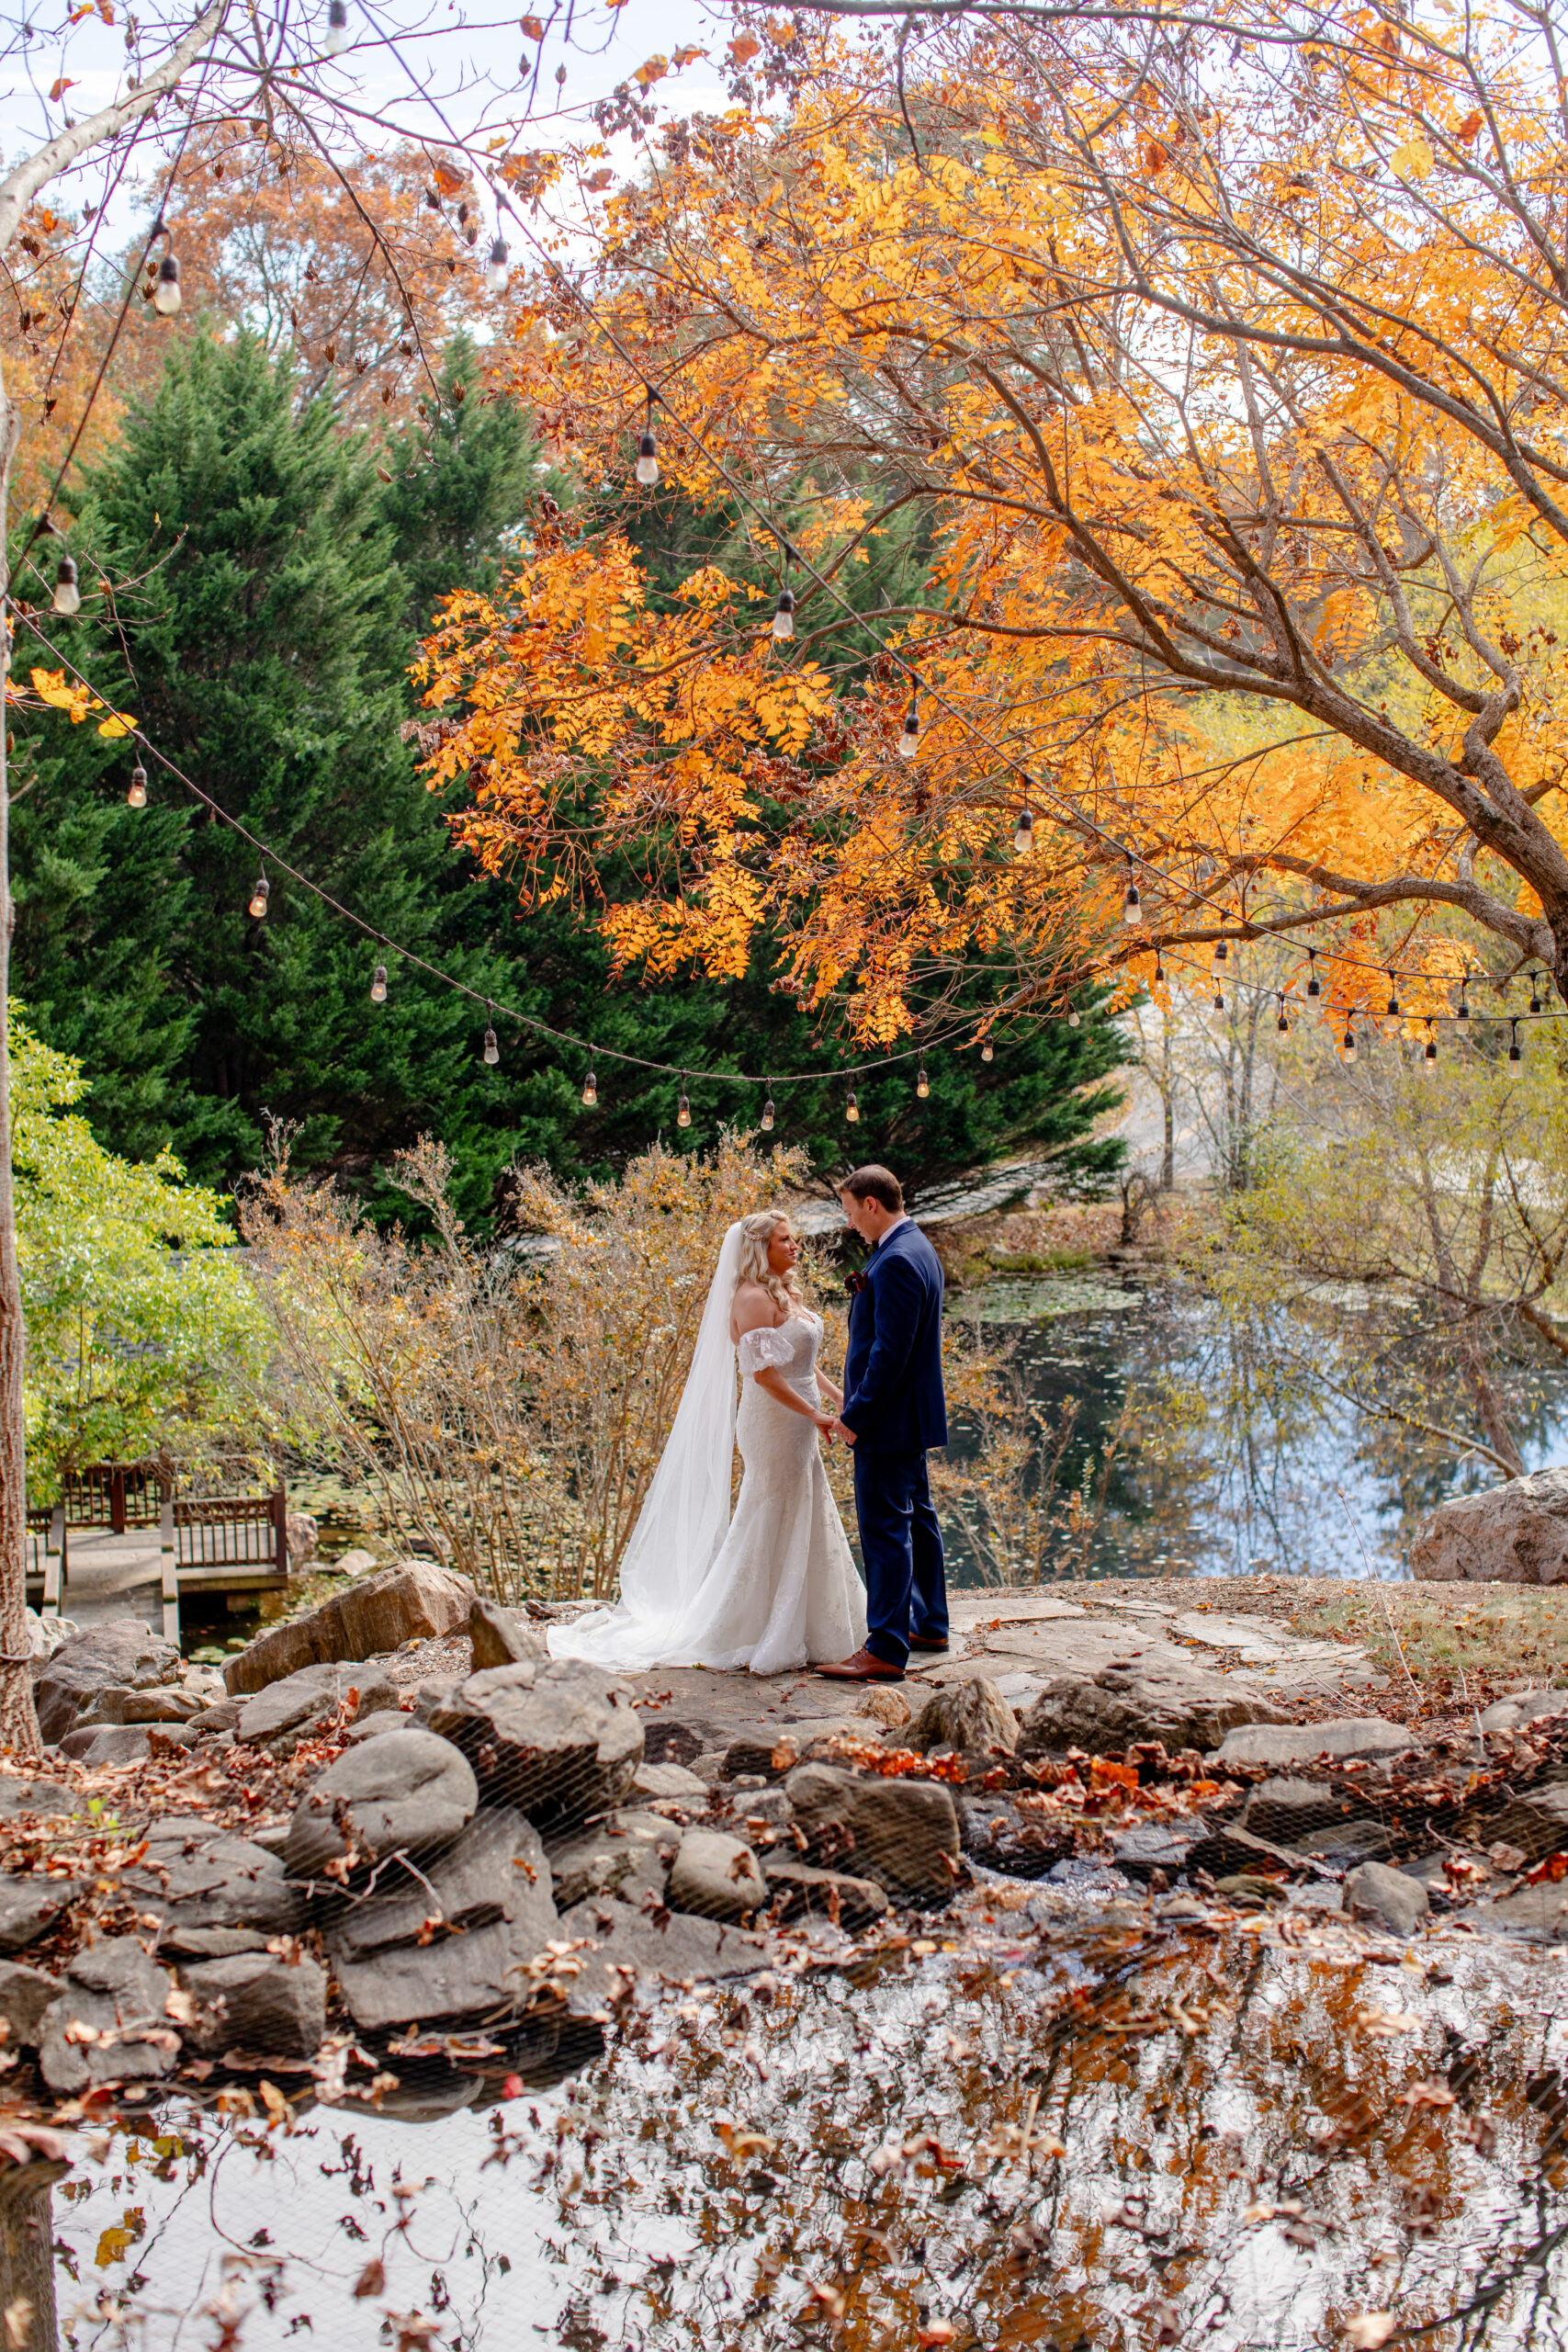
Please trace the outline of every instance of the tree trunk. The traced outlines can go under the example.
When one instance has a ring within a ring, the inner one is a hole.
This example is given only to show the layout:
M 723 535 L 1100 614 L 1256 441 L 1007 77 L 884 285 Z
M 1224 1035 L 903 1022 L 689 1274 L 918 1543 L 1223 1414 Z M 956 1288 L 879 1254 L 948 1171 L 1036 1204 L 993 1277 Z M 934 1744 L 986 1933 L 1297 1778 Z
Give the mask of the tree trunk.
M 0 1744 L 29 1757 L 40 1754 L 41 1745 L 33 1704 L 29 1644 L 26 1623 L 25 1563 L 27 1508 L 23 1374 L 25 1338 L 17 1251 L 11 1144 L 8 1036 L 8 962 L 14 919 L 8 868 L 8 707 L 5 693 L 10 668 L 8 628 L 8 488 L 17 420 L 0 378 Z
M 1161 1190 L 1167 1193 L 1174 1190 L 1175 1171 L 1174 1080 L 1172 1070 L 1170 1015 L 1164 1015 L 1162 1042 L 1164 1082 L 1162 1090 L 1163 1145 L 1161 1170 Z
M 52 2186 L 68 2169 L 62 2162 L 36 2160 L 7 2166 L 0 2177 L 0 2311 L 10 2323 L 5 2341 L 25 2346 L 27 2352 L 58 2352 L 59 2342 L 53 2245 Z

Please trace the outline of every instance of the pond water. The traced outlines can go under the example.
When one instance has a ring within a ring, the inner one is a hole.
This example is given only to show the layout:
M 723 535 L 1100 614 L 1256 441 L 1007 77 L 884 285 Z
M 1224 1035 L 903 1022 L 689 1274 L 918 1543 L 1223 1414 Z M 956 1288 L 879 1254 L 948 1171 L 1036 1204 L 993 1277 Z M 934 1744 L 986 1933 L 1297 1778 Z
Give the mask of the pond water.
M 1112 1905 L 1068 1927 L 1011 1888 L 980 1902 L 962 1947 L 915 1943 L 842 1973 L 819 1969 L 637 2007 L 572 2078 L 536 2048 L 358 2105 L 301 2105 L 285 2122 L 216 2113 L 182 2099 L 89 2149 L 53 2195 L 60 2344 L 255 2352 L 306 2341 L 344 2352 L 562 2345 L 571 2352 L 730 2352 L 805 2343 L 866 2352 L 1199 2346 L 1226 2352 L 1382 2342 L 1378 2312 L 1438 2351 L 1560 2345 L 1568 2324 L 1568 2173 L 1560 1962 L 1456 1935 L 1380 1966 L 1334 1923 L 1254 1921 L 1176 1933 Z M 56 2352 L 43 2313 L 30 2352 Z
M 1125 1412 L 1124 1435 L 1105 1485 L 1103 1514 L 1086 1548 L 1090 1576 L 1280 1574 L 1404 1577 L 1409 1534 L 1441 1499 L 1492 1485 L 1500 1474 L 1475 1454 L 1364 1413 L 1303 1373 L 1302 1362 L 1322 1361 L 1321 1317 L 1239 1322 L 1201 1291 L 1168 1283 L 1122 1283 L 1090 1272 L 1052 1280 L 995 1282 L 950 1297 L 950 1317 L 975 1323 L 985 1340 L 1013 1344 L 1024 1390 L 1055 1418 L 1075 1399 L 1077 1423 L 1057 1477 L 1063 1494 L 1085 1485 L 1095 1500 L 1108 1441 Z M 1495 1353 L 1494 1368 L 1528 1470 L 1568 1457 L 1568 1362 L 1526 1338 Z M 960 1536 L 953 1542 L 955 1582 L 984 1580 Z M 973 1454 L 974 1431 L 960 1425 L 952 1453 L 960 1463 Z M 1381 1338 L 1397 1352 L 1401 1336 L 1385 1322 Z

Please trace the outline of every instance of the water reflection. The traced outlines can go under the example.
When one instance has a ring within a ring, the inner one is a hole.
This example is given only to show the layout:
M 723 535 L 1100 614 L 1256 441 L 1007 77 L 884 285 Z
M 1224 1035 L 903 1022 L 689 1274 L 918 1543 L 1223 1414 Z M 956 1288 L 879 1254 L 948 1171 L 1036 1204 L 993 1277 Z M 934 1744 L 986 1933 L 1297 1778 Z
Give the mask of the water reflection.
M 1074 1397 L 1079 1415 L 1059 1482 L 1070 1490 L 1100 1460 L 1131 1392 L 1134 1408 L 1109 1484 L 1106 1510 L 1091 1552 L 1091 1573 L 1099 1576 L 1276 1573 L 1346 1577 L 1402 1574 L 1409 1533 L 1439 1500 L 1494 1483 L 1490 1466 L 1399 1425 L 1371 1419 L 1301 1369 L 1321 1346 L 1315 1321 L 1282 1313 L 1235 1318 L 1198 1290 L 1168 1285 L 1123 1289 L 1117 1301 L 1081 1306 L 1082 1284 L 1002 1284 L 986 1303 L 986 1337 L 1012 1336 L 1030 1393 L 1055 1410 Z M 1524 1335 L 1498 1349 L 1495 1367 L 1529 1471 L 1562 1458 L 1568 1431 L 1568 1365 Z M 974 1294 L 954 1297 L 949 1312 L 961 1318 L 975 1310 Z M 959 1543 L 958 1581 L 978 1581 Z M 1400 1348 L 1399 1327 L 1384 1321 L 1383 1344 Z M 1005 1326 L 991 1315 L 995 1308 L 1031 1319 Z M 966 1451 L 961 1430 L 953 1452 Z
M 1556 1966 L 1505 1946 L 1447 1938 L 1378 1967 L 1336 1922 L 1237 1923 L 1174 1940 L 1143 1912 L 1106 1910 L 1092 1929 L 1042 1928 L 1010 1889 L 988 1896 L 962 1948 L 906 1950 L 859 1973 L 764 1979 L 742 1994 L 677 1996 L 637 2014 L 581 2076 L 557 2086 L 479 2082 L 472 2107 L 416 2124 L 394 2110 L 308 2109 L 288 2129 L 175 2104 L 55 2192 L 63 2341 L 73 2346 L 658 2346 L 675 2352 L 818 2342 L 872 2352 L 893 2346 L 1303 2346 L 1341 2342 L 1348 2319 L 1386 2310 L 1439 2351 L 1562 2342 L 1568 2213 Z

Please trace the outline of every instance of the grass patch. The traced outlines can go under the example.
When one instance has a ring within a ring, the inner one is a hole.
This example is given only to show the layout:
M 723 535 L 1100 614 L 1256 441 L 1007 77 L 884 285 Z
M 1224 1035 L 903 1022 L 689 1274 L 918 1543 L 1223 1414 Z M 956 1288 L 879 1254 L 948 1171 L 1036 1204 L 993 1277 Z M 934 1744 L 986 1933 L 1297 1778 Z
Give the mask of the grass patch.
M 1403 1684 L 1399 1648 L 1418 1685 L 1462 1692 L 1461 1677 L 1486 1690 L 1513 1682 L 1546 1685 L 1568 1681 L 1568 1588 L 1522 1588 L 1446 1584 L 1428 1586 L 1348 1586 L 1336 1594 L 1308 1600 L 1292 1616 L 1293 1631 L 1306 1638 L 1343 1637 L 1362 1645 L 1378 1668 Z
M 1003 1274 L 1040 1276 L 1056 1272 L 1083 1271 L 1097 1264 L 1094 1251 L 1084 1248 L 1065 1248 L 1043 1251 L 1017 1251 L 993 1250 L 987 1254 L 991 1270 Z

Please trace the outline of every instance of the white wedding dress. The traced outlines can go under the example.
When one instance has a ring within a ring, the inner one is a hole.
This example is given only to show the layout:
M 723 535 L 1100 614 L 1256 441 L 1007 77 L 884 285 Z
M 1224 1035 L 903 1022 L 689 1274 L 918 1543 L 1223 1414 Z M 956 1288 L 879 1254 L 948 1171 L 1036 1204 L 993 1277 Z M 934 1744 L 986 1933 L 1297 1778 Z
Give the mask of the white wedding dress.
M 817 1426 L 759 1386 L 754 1374 L 767 1365 L 779 1369 L 791 1387 L 817 1406 L 816 1362 L 824 1327 L 816 1314 L 797 1311 L 778 1327 L 744 1333 L 739 1345 L 741 1398 L 736 1410 L 736 1349 L 728 1337 L 740 1244 L 738 1225 L 726 1238 L 680 1410 L 622 1565 L 620 1605 L 549 1629 L 549 1653 L 629 1670 L 695 1665 L 767 1674 L 852 1655 L 866 1636 L 865 1597 L 826 1476 Z M 739 1442 L 744 1476 L 732 1521 L 728 1511 L 734 1444 Z

